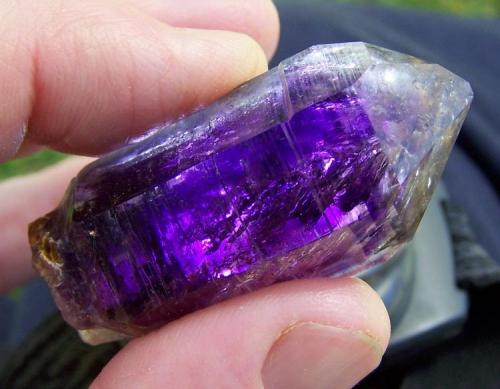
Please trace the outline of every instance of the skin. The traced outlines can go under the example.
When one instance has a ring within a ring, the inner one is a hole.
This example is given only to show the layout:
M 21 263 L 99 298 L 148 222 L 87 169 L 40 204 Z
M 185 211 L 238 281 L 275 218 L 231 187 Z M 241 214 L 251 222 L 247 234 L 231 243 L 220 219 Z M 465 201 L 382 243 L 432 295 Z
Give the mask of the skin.
M 0 162 L 28 154 L 44 146 L 73 154 L 93 156 L 107 151 L 158 122 L 175 118 L 219 97 L 243 82 L 267 70 L 267 61 L 273 54 L 278 42 L 279 24 L 277 11 L 269 0 L 47 0 L 2 0 L 0 6 Z M 312 388 L 351 387 L 377 366 L 388 342 L 390 329 L 387 313 L 380 299 L 368 285 L 356 279 L 323 279 L 294 281 L 280 284 L 198 311 L 145 336 L 131 341 L 104 369 L 93 384 L 93 388 L 263 388 Z M 26 234 L 26 224 L 56 206 L 69 181 L 89 158 L 75 157 L 36 174 L 11 179 L 0 184 L 0 291 L 4 292 L 34 276 Z

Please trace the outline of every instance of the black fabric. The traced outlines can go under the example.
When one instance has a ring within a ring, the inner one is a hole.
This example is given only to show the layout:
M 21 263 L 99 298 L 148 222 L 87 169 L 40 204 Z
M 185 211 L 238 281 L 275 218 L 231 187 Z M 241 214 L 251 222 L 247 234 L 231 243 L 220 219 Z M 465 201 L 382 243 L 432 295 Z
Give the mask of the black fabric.
M 421 353 L 410 355 L 400 361 L 390 363 L 384 362 L 377 371 L 356 387 L 358 389 L 439 389 L 447 388 L 460 389 L 500 389 L 500 315 L 498 315 L 498 296 L 500 296 L 500 285 L 494 287 L 472 290 L 470 294 L 471 300 L 471 306 L 470 317 L 466 324 L 464 331 L 454 339 Z
M 500 20 L 484 19 L 467 19 L 440 14 L 404 9 L 338 4 L 332 1 L 294 0 L 277 0 L 282 23 L 282 39 L 273 64 L 313 44 L 355 41 L 364 41 L 413 55 L 442 65 L 471 82 L 475 95 L 473 105 L 443 176 L 452 203 L 458 204 L 468 216 L 468 224 L 455 207 L 448 207 L 450 218 L 455 218 L 451 227 L 454 234 L 455 251 L 463 249 L 458 257 L 462 259 L 459 276 L 463 285 L 469 287 L 470 303 L 470 314 L 462 334 L 448 342 L 426 352 L 408 356 L 398 361 L 384 360 L 381 367 L 376 373 L 360 384 L 358 388 L 500 388 L 500 316 L 497 312 L 500 286 L 495 284 L 500 255 L 499 225 L 500 221 L 500 204 L 498 195 L 500 164 Z M 486 263 L 489 271 L 481 273 Z
M 454 149 L 451 155 L 443 175 L 447 190 L 453 201 L 461 206 L 467 215 L 468 220 L 477 239 L 487 251 L 492 259 L 500 265 L 500 241 L 499 237 L 500 209 L 498 195 L 493 186 L 478 166 L 466 153 L 461 146 L 462 140 Z M 496 131 L 500 131 L 498 127 Z

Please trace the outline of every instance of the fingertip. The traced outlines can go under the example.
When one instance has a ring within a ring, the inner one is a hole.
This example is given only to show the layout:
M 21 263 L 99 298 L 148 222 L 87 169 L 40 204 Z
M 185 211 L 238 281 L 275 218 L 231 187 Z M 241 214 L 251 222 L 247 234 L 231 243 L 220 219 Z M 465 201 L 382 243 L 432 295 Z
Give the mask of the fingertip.
M 207 101 L 226 93 L 233 89 L 237 86 L 266 71 L 268 67 L 266 55 L 261 46 L 250 36 L 242 33 L 217 30 L 202 30 L 186 28 L 176 28 L 176 37 L 172 41 L 176 57 L 191 65 L 187 70 L 196 70 L 199 74 L 193 73 L 184 75 L 193 86 L 199 88 L 198 98 Z M 207 90 L 205 85 L 212 86 L 216 85 L 216 89 Z M 196 83 L 196 80 L 212 81 L 209 83 Z
M 342 278 L 320 278 L 301 280 L 282 283 L 273 286 L 273 292 L 266 297 L 274 299 L 273 306 L 285 306 L 294 300 L 302 310 L 302 317 L 296 321 L 312 321 L 325 324 L 352 331 L 365 333 L 377 343 L 381 353 L 385 352 L 389 342 L 391 329 L 390 320 L 386 307 L 377 292 L 366 282 L 356 277 L 346 277 Z M 265 288 L 255 293 L 267 293 Z
M 243 33 L 250 36 L 260 44 L 269 60 L 275 52 L 278 42 L 280 29 L 278 12 L 272 0 L 205 0 L 201 2 L 197 0 L 184 0 L 181 5 L 177 0 L 128 0 L 135 6 L 164 22 L 175 27 L 187 27 L 200 29 L 233 31 Z
M 367 310 L 367 318 L 366 327 L 364 330 L 368 335 L 373 337 L 377 342 L 383 354 L 387 348 L 390 340 L 391 328 L 390 317 L 383 301 L 379 294 L 365 281 L 359 278 L 351 277 L 353 278 L 348 278 L 356 285 L 355 287 L 360 289 L 360 299 L 364 300 L 364 304 Z
M 262 38 L 264 50 L 265 50 L 268 60 L 272 58 L 278 46 L 281 31 L 279 14 L 276 6 L 273 1 L 269 0 L 264 0 L 262 6 L 264 10 L 263 14 L 266 15 L 267 27 L 264 31 Z

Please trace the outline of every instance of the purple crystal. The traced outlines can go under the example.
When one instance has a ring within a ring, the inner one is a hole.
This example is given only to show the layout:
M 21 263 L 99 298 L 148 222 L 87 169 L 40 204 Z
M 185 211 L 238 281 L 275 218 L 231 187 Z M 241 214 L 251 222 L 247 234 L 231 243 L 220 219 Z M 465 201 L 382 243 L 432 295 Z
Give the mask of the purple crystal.
M 66 320 L 80 331 L 87 341 L 97 342 L 113 333 L 128 337 L 141 334 L 188 313 L 226 299 L 280 281 L 296 278 L 350 274 L 391 257 L 414 233 L 472 100 L 472 93 L 468 83 L 439 66 L 427 64 L 412 57 L 361 43 L 315 46 L 291 58 L 208 107 L 174 123 L 159 127 L 150 137 L 101 158 L 85 168 L 73 182 L 59 208 L 30 225 L 35 266 L 48 281 Z

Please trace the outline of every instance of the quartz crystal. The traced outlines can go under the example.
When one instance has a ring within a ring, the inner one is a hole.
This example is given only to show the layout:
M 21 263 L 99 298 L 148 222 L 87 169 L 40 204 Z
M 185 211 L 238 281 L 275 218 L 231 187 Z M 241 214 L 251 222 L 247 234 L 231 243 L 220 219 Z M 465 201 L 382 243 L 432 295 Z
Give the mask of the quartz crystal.
M 193 311 L 276 282 L 307 277 L 350 275 L 389 258 L 413 236 L 471 103 L 472 92 L 468 83 L 440 66 L 423 62 L 413 57 L 362 43 L 314 46 L 280 63 L 277 67 L 243 85 L 211 105 L 173 123 L 159 126 L 148 136 L 100 158 L 83 169 L 73 181 L 59 207 L 29 226 L 35 267 L 47 281 L 65 318 L 90 343 L 139 335 Z

